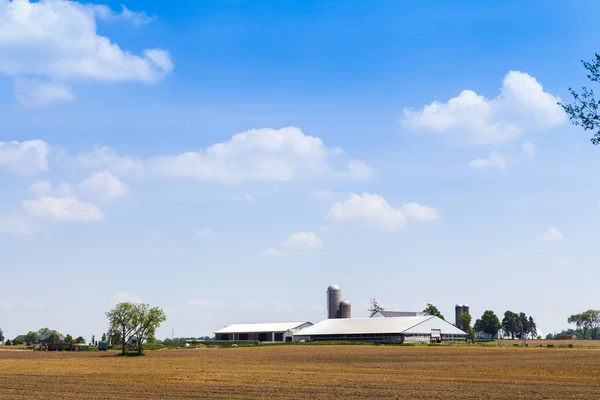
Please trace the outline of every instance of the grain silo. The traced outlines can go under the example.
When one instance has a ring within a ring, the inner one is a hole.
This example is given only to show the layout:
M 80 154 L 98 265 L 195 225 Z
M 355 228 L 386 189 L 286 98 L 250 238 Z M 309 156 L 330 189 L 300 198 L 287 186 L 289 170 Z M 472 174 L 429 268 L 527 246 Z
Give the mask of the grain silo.
M 351 303 L 347 300 L 345 299 L 339 303 L 340 313 L 340 318 L 351 318 Z
M 469 309 L 469 305 L 467 304 L 463 304 L 462 309 L 462 313 L 465 313 L 470 314 Z
M 463 312 L 463 305 L 461 304 L 456 304 L 455 309 L 455 326 L 459 327 L 460 316 Z
M 327 292 L 327 319 L 333 319 L 340 317 L 341 290 L 341 288 L 337 285 L 333 284 L 328 287 Z

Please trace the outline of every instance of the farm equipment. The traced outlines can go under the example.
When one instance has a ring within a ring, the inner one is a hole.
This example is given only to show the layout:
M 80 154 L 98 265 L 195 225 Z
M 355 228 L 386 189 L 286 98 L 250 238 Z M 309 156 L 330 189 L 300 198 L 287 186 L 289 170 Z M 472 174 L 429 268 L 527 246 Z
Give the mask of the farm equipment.
M 98 350 L 101 351 L 107 351 L 108 349 L 108 343 L 106 342 L 99 342 L 98 345 Z

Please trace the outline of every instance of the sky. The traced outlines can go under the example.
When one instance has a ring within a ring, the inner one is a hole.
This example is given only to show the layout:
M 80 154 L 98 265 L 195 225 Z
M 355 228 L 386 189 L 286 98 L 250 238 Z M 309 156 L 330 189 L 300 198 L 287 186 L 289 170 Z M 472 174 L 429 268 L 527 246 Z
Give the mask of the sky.
M 584 0 L 576 6 L 560 1 L 358 1 L 135 1 L 81 2 L 61 0 L 0 0 L 0 327 L 8 338 L 44 327 L 89 339 L 108 330 L 104 314 L 120 301 L 144 302 L 164 309 L 168 319 L 159 329 L 158 338 L 204 336 L 231 323 L 306 321 L 318 322 L 326 317 L 326 288 L 336 282 L 352 305 L 354 317 L 366 317 L 369 298 L 376 298 L 387 310 L 418 311 L 433 302 L 451 322 L 455 303 L 469 303 L 474 320 L 489 308 L 501 316 L 507 310 L 531 314 L 544 334 L 566 328 L 569 315 L 600 306 L 596 285 L 600 277 L 595 246 L 600 233 L 600 193 L 592 174 L 600 166 L 599 149 L 589 142 L 591 134 L 571 125 L 558 103 L 571 101 L 568 88 L 588 85 L 580 59 L 590 60 L 598 49 L 595 30 L 600 4 Z

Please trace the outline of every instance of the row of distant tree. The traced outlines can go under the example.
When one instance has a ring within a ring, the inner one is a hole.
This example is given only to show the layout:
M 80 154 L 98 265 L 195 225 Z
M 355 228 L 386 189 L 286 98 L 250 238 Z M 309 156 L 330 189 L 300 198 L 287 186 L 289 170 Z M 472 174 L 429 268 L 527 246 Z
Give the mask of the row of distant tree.
M 556 334 L 548 334 L 545 339 L 552 339 L 558 336 L 571 336 L 575 335 L 578 339 L 587 340 L 600 340 L 600 310 L 590 309 L 581 313 L 572 315 L 568 318 L 567 323 L 575 325 L 575 329 L 566 329 Z

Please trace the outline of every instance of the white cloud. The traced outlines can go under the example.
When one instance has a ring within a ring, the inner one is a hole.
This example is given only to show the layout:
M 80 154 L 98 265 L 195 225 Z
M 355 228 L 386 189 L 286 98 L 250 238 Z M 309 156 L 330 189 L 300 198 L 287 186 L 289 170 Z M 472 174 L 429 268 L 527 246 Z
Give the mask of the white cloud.
M 76 197 L 64 197 L 42 196 L 34 200 L 26 200 L 21 203 L 24 210 L 30 215 L 36 217 L 44 217 L 64 221 L 76 221 L 80 222 L 103 221 L 105 217 L 101 210 L 93 204 L 79 201 Z
M 446 103 L 435 101 L 420 110 L 404 109 L 401 123 L 411 130 L 428 132 L 442 137 L 448 141 L 460 145 L 478 145 L 513 140 L 520 137 L 526 132 L 557 126 L 566 121 L 566 115 L 558 103 L 560 99 L 544 91 L 542 85 L 533 77 L 520 71 L 510 71 L 504 78 L 500 94 L 492 99 L 488 99 L 470 90 L 464 90 L 456 97 L 452 98 Z
M 287 239 L 282 242 L 284 246 L 292 248 L 319 248 L 323 247 L 323 243 L 314 232 L 307 232 L 301 231 L 289 235 Z
M 492 151 L 487 158 L 481 158 L 470 161 L 469 164 L 470 167 L 476 169 L 485 169 L 490 168 L 505 169 L 506 165 L 505 161 L 501 154 L 496 152 Z
M 32 85 L 32 87 L 23 91 L 17 89 L 17 96 L 27 104 L 34 105 L 46 105 L 55 100 L 71 100 L 75 97 L 66 83 L 79 80 L 157 82 L 174 69 L 168 52 L 158 49 L 143 50 L 141 56 L 123 50 L 109 39 L 97 34 L 96 19 L 115 17 L 129 19 L 135 24 L 143 21 L 143 17 L 124 8 L 121 14 L 110 13 L 106 8 L 84 5 L 78 2 L 65 0 L 39 1 L 20 0 L 16 1 L 0 0 L 0 72 L 11 77 L 29 79 L 34 78 L 39 81 L 25 82 L 25 86 Z
M 551 241 L 559 241 L 563 239 L 564 237 L 558 230 L 558 229 L 551 227 L 549 227 L 544 233 L 541 237 L 542 240 Z
M 339 221 L 358 221 L 370 227 L 388 230 L 399 230 L 404 228 L 407 218 L 419 221 L 426 221 L 435 220 L 440 218 L 438 211 L 432 207 L 424 206 L 414 202 L 404 204 L 400 209 L 393 208 L 381 195 L 365 193 L 359 194 L 351 193 L 346 200 L 340 201 L 334 204 L 327 214 L 327 218 Z
M 25 235 L 33 233 L 39 230 L 38 228 L 31 226 L 27 221 L 21 214 L 17 213 L 8 213 L 6 214 L 0 214 L 0 233 L 5 233 L 19 235 Z
M 214 308 L 219 307 L 222 305 L 220 304 L 215 302 L 204 300 L 190 300 L 189 299 L 188 304 L 195 307 L 210 308 Z
M 245 308 L 252 309 L 261 309 L 262 307 L 261 305 L 255 302 L 253 302 L 246 305 Z
M 14 84 L 14 92 L 16 100 L 21 106 L 30 107 L 45 107 L 60 101 L 71 101 L 75 100 L 75 96 L 72 92 L 71 87 L 67 85 L 53 82 L 42 81 L 38 79 L 32 79 L 16 78 Z
M 119 175 L 127 175 L 141 177 L 170 178 L 225 182 L 234 184 L 249 181 L 277 181 L 284 182 L 299 179 L 320 179 L 359 180 L 368 178 L 371 173 L 370 167 L 361 161 L 354 160 L 334 164 L 334 158 L 340 153 L 335 149 L 327 148 L 320 138 L 305 135 L 298 127 L 289 127 L 280 129 L 256 129 L 237 134 L 226 142 L 215 144 L 203 150 L 146 158 L 122 156 L 109 147 L 95 147 L 91 153 L 83 153 L 74 158 L 81 165 L 88 168 L 105 168 Z
M 115 303 L 127 302 L 134 303 L 142 303 L 142 298 L 136 294 L 132 293 L 122 292 L 113 296 L 113 299 Z
M 530 158 L 534 158 L 536 154 L 536 148 L 535 144 L 529 141 L 527 141 L 523 143 L 522 147 L 522 151 Z
M 125 196 L 128 192 L 128 187 L 109 171 L 105 170 L 106 171 L 96 172 L 90 175 L 89 177 L 79 184 L 79 188 L 85 193 L 90 196 L 103 199 Z
M 60 183 L 55 189 L 49 181 L 35 181 L 29 186 L 28 191 L 38 196 L 46 195 L 63 196 L 71 196 L 73 189 L 71 185 L 67 183 Z
M 201 228 L 203 229 L 196 230 L 196 232 L 194 234 L 195 237 L 202 237 L 209 236 L 212 232 L 213 231 L 209 228 Z
M 281 256 L 285 254 L 286 253 L 282 251 L 274 248 L 268 248 L 261 253 L 261 255 L 266 256 Z
M 21 142 L 14 141 L 10 142 L 0 142 L 0 167 L 3 167 L 13 172 L 26 174 L 40 172 L 48 169 L 47 163 L 47 159 L 50 149 L 46 142 L 39 140 L 30 140 Z
M 11 302 L 1 301 L 0 302 L 0 308 L 4 309 L 8 309 L 13 307 L 13 304 Z
M 105 5 L 90 5 L 98 19 L 106 21 L 130 21 L 134 27 L 139 27 L 147 24 L 153 21 L 156 17 L 150 17 L 144 12 L 136 12 L 129 10 L 123 3 L 121 6 L 122 9 L 120 13 L 116 13 L 109 7 Z
M 328 218 L 339 221 L 343 221 L 356 220 L 361 221 L 372 227 L 390 230 L 397 230 L 402 229 L 405 225 L 405 216 L 402 210 L 392 208 L 384 198 L 376 194 L 372 194 L 364 193 L 360 195 L 352 193 L 347 200 L 338 202 L 332 206 L 328 214 Z
M 419 221 L 426 221 L 435 220 L 440 218 L 439 214 L 435 208 L 421 205 L 415 202 L 403 204 L 402 210 L 407 218 L 412 219 Z

